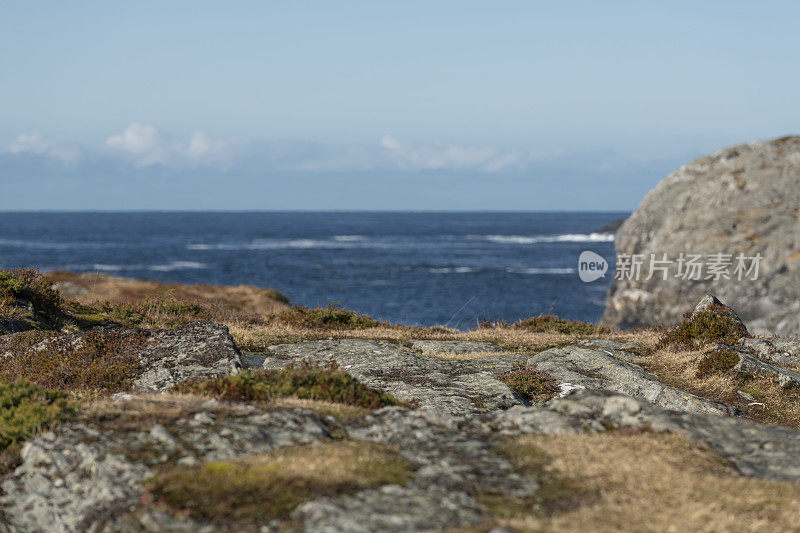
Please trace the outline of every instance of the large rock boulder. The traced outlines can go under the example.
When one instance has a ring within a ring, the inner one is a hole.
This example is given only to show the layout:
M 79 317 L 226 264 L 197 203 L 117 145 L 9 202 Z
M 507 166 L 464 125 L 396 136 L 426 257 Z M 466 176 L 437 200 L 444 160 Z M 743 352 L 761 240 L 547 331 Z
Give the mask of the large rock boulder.
M 725 149 L 692 161 L 663 180 L 646 197 L 616 235 L 617 256 L 641 254 L 645 257 L 640 276 L 616 281 L 608 295 L 604 323 L 620 328 L 641 325 L 666 325 L 676 322 L 686 310 L 686 302 L 696 301 L 705 294 L 712 292 L 737 311 L 751 333 L 788 335 L 800 332 L 800 137 L 786 137 L 778 139 L 745 144 Z M 700 255 L 703 267 L 700 279 L 685 279 L 679 273 L 677 260 L 680 253 Z M 734 273 L 738 254 L 751 257 L 761 254 L 757 279 L 753 280 L 753 272 L 739 280 Z M 729 278 L 715 276 L 706 268 L 712 254 L 732 254 Z M 667 266 L 667 280 L 659 270 L 648 280 L 651 253 L 659 261 L 664 253 L 672 263 Z
M 209 322 L 197 322 L 169 330 L 165 329 L 149 330 L 146 344 L 138 354 L 142 366 L 140 375 L 134 380 L 134 389 L 143 392 L 159 392 L 171 388 L 179 382 L 196 379 L 201 380 L 236 374 L 242 367 L 241 354 L 226 326 Z

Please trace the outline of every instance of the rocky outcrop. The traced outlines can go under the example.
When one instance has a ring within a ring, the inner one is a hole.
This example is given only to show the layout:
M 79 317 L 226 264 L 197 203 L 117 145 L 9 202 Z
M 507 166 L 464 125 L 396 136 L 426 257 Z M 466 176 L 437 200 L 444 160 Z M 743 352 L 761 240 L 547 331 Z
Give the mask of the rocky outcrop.
M 205 379 L 234 374 L 242 368 L 241 355 L 226 326 L 207 322 L 198 322 L 170 330 L 149 330 L 146 344 L 138 354 L 141 364 L 140 374 L 134 381 L 134 389 L 143 392 L 156 392 L 168 389 L 180 382 L 192 379 Z
M 636 364 L 626 362 L 614 356 L 608 350 L 578 346 L 568 346 L 563 348 L 555 348 L 541 352 L 528 358 L 526 364 L 527 368 L 547 373 L 560 384 L 589 389 L 613 391 L 642 399 L 661 408 L 693 413 L 712 413 L 718 415 L 735 415 L 734 409 L 722 403 L 700 397 L 665 385 Z
M 146 496 L 144 481 L 161 467 L 251 456 L 286 446 L 315 444 L 333 437 L 392 446 L 414 465 L 413 478 L 405 485 L 386 485 L 349 494 L 309 500 L 296 507 L 285 521 L 276 520 L 263 524 L 265 532 L 288 528 L 303 531 L 422 531 L 475 526 L 492 519 L 481 500 L 484 494 L 526 499 L 541 487 L 536 477 L 522 476 L 496 448 L 508 436 L 598 433 L 622 429 L 678 433 L 712 448 L 743 474 L 770 480 L 800 482 L 800 432 L 788 428 L 762 425 L 742 419 L 662 410 L 641 399 L 607 391 L 581 390 L 539 406 L 520 406 L 468 418 L 441 412 L 390 407 L 350 422 L 339 422 L 304 408 L 263 409 L 252 406 L 211 401 L 172 405 L 166 409 L 154 399 L 131 397 L 119 400 L 117 414 L 64 425 L 35 439 L 24 446 L 21 466 L 3 479 L 1 502 L 12 527 L 20 531 L 216 531 L 220 528 L 155 505 Z M 128 417 L 137 412 L 165 414 L 134 422 Z
M 66 424 L 27 443 L 22 450 L 22 465 L 3 479 L 0 500 L 8 520 L 20 531 L 102 531 L 143 530 L 148 522 L 158 524 L 157 531 L 166 529 L 164 522 L 182 525 L 185 530 L 197 530 L 190 520 L 160 515 L 157 510 L 142 507 L 143 482 L 156 466 L 171 462 L 181 464 L 227 459 L 265 452 L 287 445 L 316 442 L 321 438 L 330 436 L 329 425 L 317 415 L 306 410 L 294 410 L 264 413 L 252 408 L 222 406 L 212 401 L 204 406 L 191 409 L 175 406 L 181 413 L 159 422 L 115 424 L 115 417 L 108 422 Z M 133 410 L 127 403 L 136 399 L 121 400 L 120 411 Z M 158 413 L 159 406 L 153 402 L 152 411 Z
M 383 341 L 344 339 L 269 346 L 269 355 L 264 362 L 264 368 L 273 369 L 306 360 L 321 363 L 334 362 L 345 371 L 365 384 L 385 390 L 402 401 L 416 401 L 420 408 L 431 409 L 454 414 L 472 414 L 506 408 L 523 403 L 505 384 L 495 378 L 494 374 L 521 364 L 524 360 L 525 355 L 515 354 L 486 356 L 465 360 L 448 360 L 422 355 L 401 345 Z
M 644 263 L 639 278 L 616 280 L 608 295 L 604 323 L 622 328 L 638 325 L 667 325 L 677 322 L 685 311 L 685 302 L 698 300 L 703 294 L 713 293 L 737 310 L 752 334 L 790 335 L 800 333 L 800 136 L 745 144 L 725 149 L 692 161 L 661 181 L 616 233 L 617 255 L 643 255 Z M 699 279 L 685 279 L 677 267 L 680 253 L 701 255 L 700 262 L 706 265 L 713 254 L 730 254 L 729 280 L 703 268 Z M 757 278 L 744 272 L 741 281 L 735 273 L 736 257 L 740 254 L 749 257 L 761 256 Z M 651 253 L 659 261 L 664 253 L 671 262 L 667 269 L 667 280 L 659 270 L 648 280 Z
M 591 432 L 612 429 L 646 429 L 657 432 L 669 431 L 682 434 L 694 441 L 707 444 L 724 458 L 732 462 L 742 474 L 772 480 L 800 482 L 800 431 L 782 426 L 766 426 L 742 418 L 722 417 L 711 414 L 678 413 L 660 409 L 643 400 L 607 391 L 580 390 L 566 397 L 552 400 L 545 408 L 564 418 L 560 422 L 561 427 L 577 428 L 579 432 Z M 510 428 L 515 424 L 523 432 L 531 417 L 536 415 L 536 407 L 509 411 L 495 416 L 505 418 L 506 432 L 514 433 Z M 533 425 L 533 432 L 548 432 L 548 426 L 542 427 Z
M 740 339 L 737 347 L 737 351 L 742 351 L 753 355 L 761 360 L 781 365 L 790 365 L 800 367 L 800 336 L 797 337 L 765 339 L 761 338 L 746 338 Z

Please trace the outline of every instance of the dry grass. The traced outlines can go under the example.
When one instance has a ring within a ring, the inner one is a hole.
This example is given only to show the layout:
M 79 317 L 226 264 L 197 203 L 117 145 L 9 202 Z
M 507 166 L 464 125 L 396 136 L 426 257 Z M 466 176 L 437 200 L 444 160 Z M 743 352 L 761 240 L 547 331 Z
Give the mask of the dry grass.
M 798 530 L 800 485 L 747 478 L 741 476 L 712 451 L 679 435 L 644 433 L 630 434 L 608 433 L 592 435 L 547 437 L 527 436 L 511 441 L 503 449 L 518 468 L 546 481 L 542 490 L 547 501 L 522 503 L 510 501 L 504 506 L 495 504 L 493 508 L 503 526 L 515 531 L 780 531 Z
M 292 398 L 279 398 L 269 403 L 267 407 L 277 409 L 288 409 L 301 408 L 311 410 L 323 416 L 331 416 L 341 421 L 350 421 L 362 418 L 372 411 L 362 407 L 326 401 Z
M 88 398 L 82 403 L 78 416 L 84 421 L 101 425 L 106 429 L 145 431 L 157 424 L 169 424 L 180 419 L 190 418 L 195 414 L 202 412 L 210 413 L 217 417 L 241 416 L 278 409 L 292 409 L 301 408 L 310 410 L 322 416 L 331 416 L 342 421 L 358 419 L 371 412 L 366 408 L 324 401 L 290 398 L 278 398 L 264 405 L 229 402 L 209 402 L 208 397 L 170 392 L 161 394 L 138 394 L 127 399 L 111 399 L 107 397 Z
M 60 271 L 47 272 L 47 277 L 57 284 L 63 298 L 85 304 L 91 304 L 102 301 L 113 303 L 129 303 L 166 296 L 182 301 L 215 306 L 223 306 L 233 311 L 249 314 L 267 315 L 282 312 L 293 308 L 287 299 L 277 291 L 244 285 L 236 286 L 223 286 L 199 284 L 192 285 L 170 284 L 98 274 L 86 273 L 82 274 Z
M 653 330 L 644 330 L 640 332 L 581 334 L 581 335 L 557 333 L 531 332 L 510 327 L 482 328 L 467 331 L 438 327 L 427 328 L 396 326 L 383 326 L 354 330 L 333 330 L 317 328 L 300 328 L 281 323 L 260 324 L 242 321 L 234 321 L 226 324 L 238 345 L 254 351 L 262 350 L 271 345 L 331 338 L 336 339 L 356 338 L 405 342 L 416 340 L 462 340 L 492 342 L 503 348 L 519 352 L 538 351 L 549 348 L 574 343 L 579 339 L 589 338 L 596 339 L 614 339 L 626 342 L 641 342 L 644 337 L 649 345 L 654 345 L 657 340 L 657 333 Z M 456 357 L 460 359 L 488 355 L 484 354 L 463 354 Z
M 220 461 L 192 467 L 173 467 L 162 472 L 147 483 L 148 495 L 154 502 L 197 518 L 233 527 L 259 524 L 274 518 L 285 517 L 301 502 L 311 499 L 337 496 L 387 484 L 405 484 L 411 476 L 412 465 L 391 448 L 364 442 L 332 442 L 311 446 L 307 445 L 282 448 L 268 454 L 232 461 Z

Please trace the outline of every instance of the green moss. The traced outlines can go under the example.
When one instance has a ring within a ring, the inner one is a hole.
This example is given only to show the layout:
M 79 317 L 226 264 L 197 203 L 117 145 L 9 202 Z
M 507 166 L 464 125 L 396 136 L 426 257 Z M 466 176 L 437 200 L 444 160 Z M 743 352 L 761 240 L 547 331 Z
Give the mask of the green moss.
M 46 389 L 26 381 L 9 382 L 0 380 L 0 451 L 15 447 L 35 435 L 37 431 L 48 428 L 54 424 L 65 419 L 74 412 L 74 406 L 67 399 L 66 394 L 60 391 Z M 4 455 L 3 462 L 8 459 Z
M 207 394 L 221 400 L 268 402 L 273 399 L 283 397 L 291 397 L 340 403 L 374 409 L 389 405 L 400 405 L 400 402 L 388 394 L 360 383 L 354 378 L 342 371 L 333 363 L 326 366 L 312 364 L 306 360 L 298 365 L 292 365 L 280 370 L 243 371 L 236 375 L 217 378 L 205 381 L 190 381 L 179 384 L 176 388 L 177 392 Z
M 726 312 L 725 307 L 715 305 L 694 314 L 688 313 L 684 316 L 684 320 L 674 327 L 667 330 L 661 337 L 657 346 L 659 348 L 697 349 L 710 342 L 718 342 L 728 344 L 734 344 L 741 338 L 746 336 L 746 332 L 736 320 Z
M 574 321 L 560 318 L 556 316 L 548 314 L 541 315 L 521 320 L 511 325 L 511 327 L 531 332 L 554 333 L 573 335 L 588 335 L 612 333 L 611 329 L 607 327 L 580 321 Z
M 141 333 L 122 330 L 91 330 L 85 334 L 76 342 L 64 337 L 54 336 L 43 341 L 44 345 L 41 349 L 31 349 L 27 345 L 9 349 L 10 354 L 0 359 L 0 378 L 13 381 L 20 379 L 31 381 L 46 387 L 70 390 L 99 390 L 113 392 L 128 390 L 139 366 L 137 354 L 144 342 L 144 337 Z
M 724 373 L 729 371 L 739 362 L 739 355 L 735 352 L 731 350 L 717 350 L 704 355 L 698 363 L 697 377 L 705 377 L 715 373 Z
M 394 450 L 369 443 L 337 442 L 311 446 L 299 446 L 284 448 L 263 456 L 236 461 L 221 461 L 193 467 L 176 467 L 163 471 L 146 484 L 150 498 L 159 504 L 201 520 L 232 526 L 258 524 L 277 518 L 285 518 L 299 504 L 305 501 L 322 497 L 335 497 L 386 484 L 405 484 L 411 477 L 411 465 Z
M 514 392 L 524 399 L 536 403 L 542 402 L 551 398 L 557 394 L 559 389 L 556 383 L 548 374 L 528 369 L 524 367 L 518 367 L 507 371 L 496 374 L 496 378 L 504 383 Z

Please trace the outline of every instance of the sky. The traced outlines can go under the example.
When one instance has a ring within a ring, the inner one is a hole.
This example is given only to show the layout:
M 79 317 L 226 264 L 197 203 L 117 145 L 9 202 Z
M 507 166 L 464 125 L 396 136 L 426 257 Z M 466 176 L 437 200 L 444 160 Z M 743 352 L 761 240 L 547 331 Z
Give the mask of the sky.
M 632 210 L 659 180 L 693 158 L 733 144 L 800 133 L 800 3 L 719 1 L 491 2 L 374 2 L 38 1 L 0 1 L 0 210 L 263 210 Z

